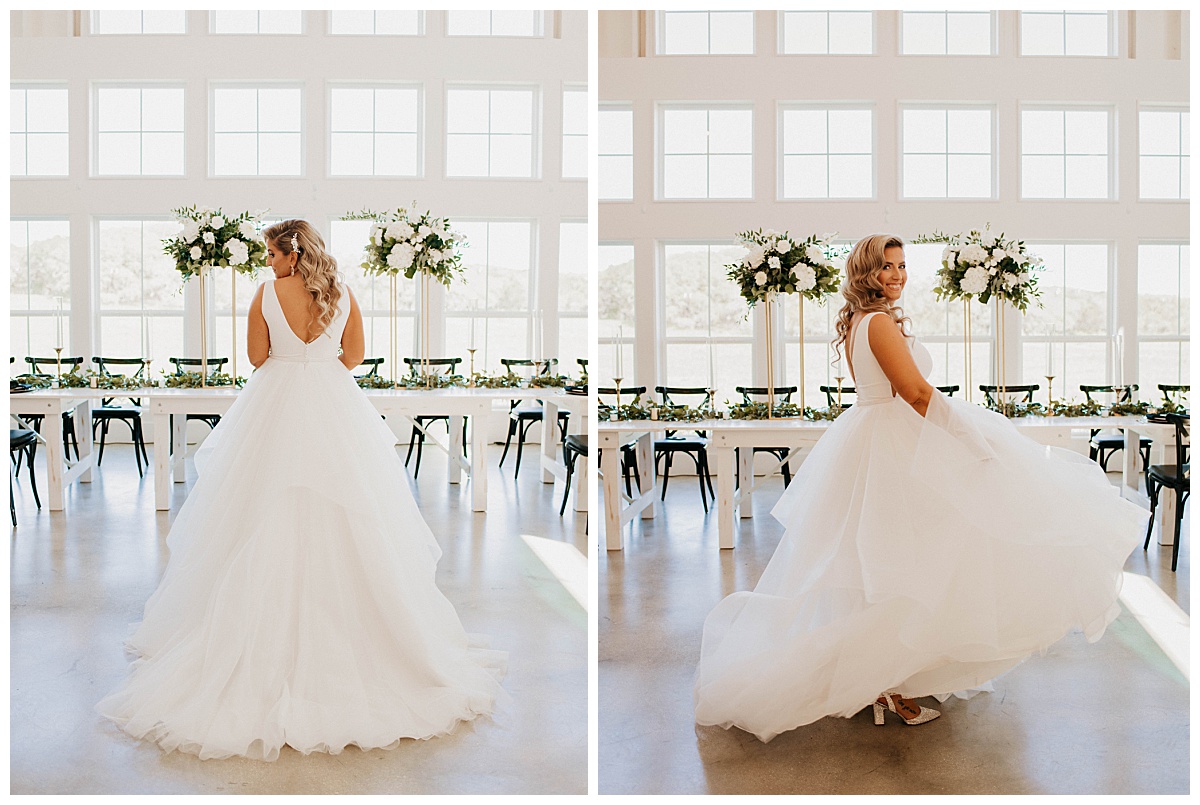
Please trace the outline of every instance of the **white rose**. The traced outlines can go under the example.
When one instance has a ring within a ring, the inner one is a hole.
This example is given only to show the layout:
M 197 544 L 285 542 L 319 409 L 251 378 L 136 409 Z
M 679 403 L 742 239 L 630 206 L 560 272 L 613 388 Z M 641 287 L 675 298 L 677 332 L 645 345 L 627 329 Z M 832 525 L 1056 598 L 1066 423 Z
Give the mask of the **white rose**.
M 202 249 L 198 246 L 192 246 L 188 253 L 193 261 L 201 259 L 202 254 Z
M 1004 278 L 1004 282 L 1007 287 L 1010 288 L 1014 287 L 1018 284 L 1018 280 L 1016 276 L 1012 274 L 1005 274 Z
M 435 249 L 431 249 L 429 252 L 429 261 L 435 264 L 440 262 L 444 259 L 444 254 L 442 251 Z
M 227 220 L 221 215 L 217 215 L 212 217 L 211 221 L 211 225 L 215 228 L 220 228 L 224 226 Z
M 768 259 L 768 265 L 773 269 L 777 270 L 781 267 L 781 262 L 779 257 L 774 257 L 774 256 Z
M 257 239 L 258 233 L 253 223 L 248 220 L 244 220 L 239 226 L 239 232 L 243 239 L 247 241 L 252 241 Z
M 775 244 L 775 250 L 782 254 L 785 254 L 791 250 L 792 244 L 786 239 L 780 239 Z
M 225 243 L 225 248 L 230 252 L 230 261 L 231 265 L 242 265 L 247 262 L 249 255 L 249 251 L 247 246 L 243 241 L 236 239 L 231 239 Z
M 755 281 L 756 285 L 760 286 L 765 286 L 767 282 L 767 275 L 765 271 L 760 271 L 755 274 Z
M 763 261 L 765 256 L 765 251 L 761 246 L 753 245 L 748 248 L 745 258 L 746 265 L 753 267 L 760 265 Z
M 954 247 L 948 245 L 943 251 L 941 258 L 943 262 L 953 265 L 956 254 Z
M 432 230 L 429 226 L 425 225 L 421 225 L 417 231 L 419 235 L 422 239 L 427 237 L 432 234 Z
M 995 275 L 998 270 L 998 266 L 992 265 L 987 268 L 987 273 L 990 275 Z
M 796 288 L 801 291 L 806 291 L 812 289 L 816 284 L 816 274 L 814 270 L 811 266 L 801 263 L 793 267 L 793 273 L 796 279 L 795 284 Z
M 815 265 L 824 265 L 825 261 L 825 256 L 819 247 L 814 244 L 811 244 L 804 249 L 804 253 L 806 261 Z
M 203 241 L 208 244 L 215 244 L 215 237 L 214 232 L 208 231 L 203 234 Z
M 992 259 L 998 263 L 1010 256 L 1005 250 L 1001 248 L 996 248 L 992 253 Z
M 973 266 L 967 270 L 960 282 L 960 287 L 963 292 L 972 295 L 981 293 L 988 287 L 988 280 L 986 271 L 980 266 Z

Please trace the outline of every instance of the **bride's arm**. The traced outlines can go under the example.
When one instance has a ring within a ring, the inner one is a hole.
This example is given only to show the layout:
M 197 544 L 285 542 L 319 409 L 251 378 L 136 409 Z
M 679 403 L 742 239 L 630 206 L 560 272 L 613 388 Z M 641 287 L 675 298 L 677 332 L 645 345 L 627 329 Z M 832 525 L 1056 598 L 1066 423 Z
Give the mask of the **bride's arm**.
M 350 301 L 350 309 L 347 321 L 343 331 L 341 345 L 343 354 L 338 358 L 351 372 L 360 365 L 365 355 L 365 345 L 361 312 L 356 299 L 347 285 L 346 291 Z
M 895 391 L 924 418 L 934 389 L 922 375 L 915 362 L 908 344 L 898 325 L 887 316 L 873 316 L 869 322 L 868 338 L 872 352 Z
M 269 355 L 270 344 L 268 327 L 262 312 L 262 304 L 264 285 L 260 283 L 253 298 L 249 309 L 247 323 L 247 356 L 253 366 L 257 368 L 263 364 Z

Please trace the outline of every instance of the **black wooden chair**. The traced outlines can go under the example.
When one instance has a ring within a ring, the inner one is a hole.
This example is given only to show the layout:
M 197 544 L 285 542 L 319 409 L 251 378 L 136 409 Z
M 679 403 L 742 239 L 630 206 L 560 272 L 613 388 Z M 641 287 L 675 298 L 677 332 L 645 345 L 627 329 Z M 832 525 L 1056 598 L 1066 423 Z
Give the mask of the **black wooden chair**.
M 1171 488 L 1175 494 L 1175 512 L 1173 552 L 1171 569 L 1176 572 L 1182 531 L 1181 527 L 1184 503 L 1190 492 L 1190 416 L 1170 412 L 1164 416 L 1175 425 L 1175 463 L 1171 464 L 1151 466 L 1147 474 L 1147 492 L 1150 498 L 1150 515 L 1144 549 L 1148 549 L 1159 495 L 1164 488 Z
M 382 357 L 376 358 L 364 358 L 358 367 L 370 367 L 369 371 L 353 376 L 357 379 L 368 377 L 375 377 L 379 376 L 379 369 L 386 359 Z
M 1008 384 L 1003 387 L 1003 393 L 1006 398 L 1006 402 L 1019 402 L 1032 403 L 1034 393 L 1041 387 L 1036 384 L 1019 385 L 1015 384 Z M 984 393 L 986 403 L 992 406 L 997 406 L 1001 396 L 1000 386 L 994 385 L 980 385 L 978 389 Z M 1017 395 L 1022 399 L 1013 399 Z
M 1121 431 L 1104 433 L 1102 429 L 1091 429 L 1089 436 L 1089 457 L 1098 462 L 1107 473 L 1107 462 L 1114 452 L 1123 450 L 1125 437 Z M 1112 402 L 1130 402 L 1134 391 L 1139 390 L 1137 384 L 1123 386 L 1105 385 L 1080 385 L 1080 389 L 1088 401 L 1093 401 L 1092 395 L 1112 395 Z M 1149 468 L 1152 439 L 1142 436 L 1139 440 L 1139 451 L 1143 460 L 1143 468 Z M 1097 400 L 1102 403 L 1107 400 Z
M 194 358 L 181 358 L 172 357 L 168 359 L 174 366 L 176 375 L 181 375 L 188 371 L 199 372 L 202 365 L 202 359 Z M 214 429 L 222 417 L 217 414 L 203 414 L 195 413 L 186 415 L 186 421 L 195 420 L 204 422 Z M 228 358 L 221 357 L 207 358 L 208 374 L 223 372 L 225 364 L 229 362 Z
M 770 454 L 782 462 L 781 469 L 783 475 L 785 490 L 791 481 L 791 472 L 789 464 L 785 459 L 791 449 L 784 447 L 753 447 L 753 455 L 761 452 Z M 741 394 L 744 403 L 761 402 L 766 402 L 767 394 L 767 387 L 736 386 L 735 391 Z M 792 402 L 792 394 L 798 391 L 798 386 L 786 386 L 782 387 L 774 387 L 775 404 L 788 403 Z M 740 487 L 740 461 L 737 461 L 737 482 Z M 735 456 L 740 456 L 740 448 L 735 448 Z M 755 396 L 761 399 L 755 400 Z
M 588 359 L 584 358 L 577 358 L 576 362 L 580 366 L 582 375 L 588 375 Z
M 10 428 L 10 459 L 19 465 L 19 460 L 23 455 L 29 468 L 29 478 L 33 495 L 38 509 L 41 509 L 40 498 L 37 491 L 35 467 L 34 462 L 37 444 L 37 436 L 34 431 L 26 429 L 16 429 Z M 14 500 L 15 496 L 12 484 L 12 475 L 10 475 L 10 513 L 13 526 L 17 525 Z
M 418 477 L 425 438 L 425 430 L 430 423 L 442 421 L 446 424 L 448 436 L 451 417 L 447 415 L 417 415 L 413 418 L 414 424 L 405 461 L 406 468 L 412 456 L 415 445 L 417 458 L 414 477 Z M 425 359 L 418 357 L 405 357 L 401 359 L 408 367 L 410 375 L 414 378 L 420 376 L 420 370 L 427 365 L 431 374 L 441 372 L 448 375 L 455 374 L 457 365 L 464 359 L 458 357 Z M 467 456 L 467 419 L 463 417 L 462 447 L 463 455 Z
M 1158 388 L 1162 394 L 1165 401 L 1180 405 L 1184 402 L 1183 398 L 1187 396 L 1190 391 L 1190 385 L 1182 385 L 1158 384 Z
M 640 475 L 636 452 L 637 438 L 630 438 L 621 445 L 622 472 L 626 488 L 626 494 L 632 496 L 632 489 L 631 478 L 636 481 L 640 491 Z M 647 391 L 647 386 L 636 386 L 626 387 L 622 386 L 621 391 L 622 404 L 628 404 L 631 400 L 637 402 Z M 616 398 L 616 387 L 605 388 L 596 388 L 598 407 L 598 411 L 605 412 L 613 408 L 600 396 L 613 397 L 615 406 Z M 602 450 L 598 450 L 597 463 L 602 455 Z
M 76 459 L 80 457 L 74 425 L 74 416 L 78 406 L 73 406 L 62 413 L 64 455 L 69 458 L 71 448 L 73 447 Z M 57 371 L 58 358 L 42 358 L 26 356 L 25 361 L 30 366 L 29 373 L 42 378 L 54 378 Z M 21 418 L 33 426 L 34 430 L 39 433 L 44 414 L 22 414 Z M 64 368 L 64 373 L 72 371 L 66 367 L 81 366 L 83 362 L 83 356 L 63 358 L 61 362 Z
M 106 397 L 101 399 L 101 404 L 92 411 L 93 440 L 97 428 L 100 428 L 99 450 L 96 465 L 101 466 L 109 426 L 114 421 L 120 421 L 130 428 L 139 477 L 143 476 L 142 459 L 149 467 L 149 461 L 146 453 L 142 423 L 141 398 L 121 398 L 129 400 L 131 405 L 115 405 L 116 397 Z M 131 377 L 140 379 L 146 366 L 145 360 L 140 358 L 109 358 L 93 356 L 92 362 L 96 364 L 99 373 L 106 377 L 124 377 L 128 375 L 114 373 L 110 371 L 110 366 L 138 366 Z
M 566 467 L 566 474 L 564 494 L 560 510 L 560 517 L 564 514 L 570 491 L 572 479 L 575 471 L 576 461 L 579 456 L 588 457 L 588 436 L 581 434 L 573 434 L 564 437 L 562 444 L 563 448 L 564 463 Z M 581 484 L 587 481 L 583 478 Z
M 663 479 L 661 499 L 664 500 L 674 456 L 681 453 L 692 459 L 695 465 L 700 487 L 702 506 L 707 514 L 708 507 L 705 491 L 706 483 L 709 495 L 715 500 L 715 492 L 713 491 L 707 453 L 708 439 L 704 431 L 692 431 L 693 435 L 678 435 L 678 430 L 667 430 L 665 438 L 654 440 L 656 469 L 661 459 L 665 465 L 664 470 L 660 473 Z M 673 398 L 700 397 L 702 402 L 707 400 L 709 395 L 708 389 L 701 387 L 676 387 L 659 385 L 655 387 L 655 392 L 661 395 L 663 405 L 672 405 L 676 404 Z
M 515 433 L 518 439 L 514 478 L 519 476 L 524 444 L 528 430 L 535 424 L 543 420 L 544 408 L 539 400 L 526 400 L 512 399 L 510 403 L 508 430 L 499 466 L 503 466 Z M 521 359 L 501 358 L 500 363 L 505 367 L 506 373 L 520 374 L 515 369 L 537 366 L 533 359 Z M 557 417 L 561 438 L 565 438 L 569 412 L 560 410 Z M 557 364 L 557 359 L 551 358 L 546 360 L 540 374 L 548 376 Z

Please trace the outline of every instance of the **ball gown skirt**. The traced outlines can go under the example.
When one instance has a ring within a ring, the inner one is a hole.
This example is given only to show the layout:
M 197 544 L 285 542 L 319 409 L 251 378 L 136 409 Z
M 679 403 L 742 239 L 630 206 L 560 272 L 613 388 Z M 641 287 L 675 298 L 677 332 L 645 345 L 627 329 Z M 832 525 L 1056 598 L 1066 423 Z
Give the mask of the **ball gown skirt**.
M 340 752 L 346 746 L 393 748 L 404 738 L 425 739 L 451 731 L 457 724 L 491 712 L 504 694 L 499 684 L 506 656 L 467 636 L 454 608 L 435 585 L 435 567 L 441 551 L 414 501 L 393 435 L 345 367 L 334 358 L 307 361 L 302 354 L 273 355 L 254 374 L 195 456 L 199 477 L 169 530 L 169 565 L 126 646 L 138 656 L 122 684 L 97 704 L 97 710 L 135 737 L 211 759 L 238 755 L 274 761 L 285 743 L 302 752 Z
M 1094 642 L 1117 615 L 1123 565 L 1144 531 L 1148 511 L 1121 498 L 1095 462 L 1065 449 L 1043 446 L 1021 435 L 1004 416 L 935 391 L 925 418 L 899 397 L 854 405 L 838 418 L 813 449 L 772 512 L 786 531 L 754 591 L 731 594 L 706 619 L 694 690 L 695 718 L 700 725 L 738 726 L 767 742 L 781 732 L 833 715 L 851 717 L 890 688 L 907 697 L 970 695 L 1033 653 L 1042 652 L 1076 627 Z

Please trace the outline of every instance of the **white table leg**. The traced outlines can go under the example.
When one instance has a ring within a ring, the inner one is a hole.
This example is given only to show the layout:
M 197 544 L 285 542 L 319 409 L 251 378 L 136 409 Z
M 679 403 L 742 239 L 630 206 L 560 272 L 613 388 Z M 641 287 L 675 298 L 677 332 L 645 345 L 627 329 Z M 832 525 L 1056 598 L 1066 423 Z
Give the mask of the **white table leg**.
M 1137 464 L 1138 456 L 1139 435 L 1133 428 L 1127 427 L 1123 430 L 1124 438 L 1124 446 L 1121 457 L 1122 475 L 1121 488 L 1122 496 L 1135 501 L 1140 498 L 1139 479 Z
M 187 430 L 186 426 L 187 422 L 186 414 L 180 413 L 172 416 L 173 421 L 171 427 L 174 443 L 174 449 L 170 459 L 173 464 L 174 472 L 174 483 L 184 483 L 186 479 L 185 472 L 185 461 L 187 453 Z
M 449 450 L 447 462 L 447 479 L 449 484 L 459 484 L 461 479 L 461 465 L 458 460 L 462 452 L 462 432 L 464 417 L 460 415 L 451 415 L 449 421 Z
M 165 413 L 155 413 L 153 417 L 153 427 L 155 435 L 153 446 L 155 501 L 156 511 L 169 511 L 170 473 L 170 445 L 168 437 L 173 427 L 172 416 Z
M 481 411 L 471 416 L 470 426 L 471 440 L 470 452 L 473 511 L 478 512 L 486 511 L 487 505 L 487 481 L 486 438 L 490 416 L 486 413 Z
M 574 511 L 584 513 L 588 512 L 588 457 L 580 455 L 576 457 L 576 464 L 575 471 L 573 476 L 575 485 L 575 504 Z
M 619 439 L 614 439 L 614 445 L 602 449 L 601 464 L 601 471 L 603 478 L 605 537 L 607 551 L 622 551 L 621 510 L 622 501 Z M 580 478 L 581 483 L 586 479 Z
M 738 490 L 740 494 L 739 509 L 741 518 L 751 518 L 753 514 L 751 491 L 754 484 L 754 455 L 753 448 L 746 446 L 737 451 L 740 483 Z M 733 547 L 731 545 L 721 547 Z
M 556 461 L 556 448 L 558 441 L 558 428 L 557 424 L 558 408 L 550 399 L 543 400 L 543 416 L 541 426 L 540 458 L 539 462 L 543 483 L 554 483 L 555 477 L 548 467 L 547 461 L 552 462 Z
M 64 507 L 64 463 L 65 459 L 62 442 L 63 437 L 62 408 L 61 404 L 49 406 L 43 418 L 48 482 L 48 503 L 50 511 L 61 511 Z
M 636 453 L 639 471 L 640 487 L 641 494 L 651 494 L 655 492 L 657 486 L 655 457 L 653 447 L 653 434 L 646 433 L 637 438 Z M 661 503 L 659 496 L 655 493 L 651 503 L 643 509 L 641 515 L 643 519 L 653 519 L 657 514 Z
M 735 486 L 735 456 L 733 447 L 720 446 L 716 447 L 710 445 L 709 452 L 715 457 L 716 469 L 718 476 L 717 501 L 717 512 L 719 545 L 720 549 L 733 549 L 735 530 L 738 525 L 738 512 L 734 502 Z M 743 476 L 742 487 L 747 487 L 745 476 Z
M 79 446 L 79 461 L 85 466 L 80 476 L 81 482 L 90 483 L 93 479 L 93 469 L 95 461 L 93 435 L 91 424 L 92 416 L 92 407 L 96 402 L 89 398 L 80 403 L 76 408 L 75 429 Z

